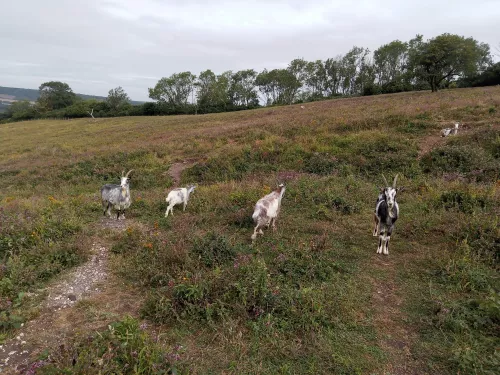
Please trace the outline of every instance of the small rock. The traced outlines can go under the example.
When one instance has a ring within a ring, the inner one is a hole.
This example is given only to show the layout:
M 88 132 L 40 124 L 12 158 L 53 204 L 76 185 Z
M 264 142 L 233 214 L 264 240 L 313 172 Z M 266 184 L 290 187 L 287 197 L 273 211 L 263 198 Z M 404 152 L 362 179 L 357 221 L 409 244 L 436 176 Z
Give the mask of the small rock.
M 74 294 L 69 294 L 68 297 L 68 299 L 72 301 L 76 301 L 77 299 L 76 295 Z

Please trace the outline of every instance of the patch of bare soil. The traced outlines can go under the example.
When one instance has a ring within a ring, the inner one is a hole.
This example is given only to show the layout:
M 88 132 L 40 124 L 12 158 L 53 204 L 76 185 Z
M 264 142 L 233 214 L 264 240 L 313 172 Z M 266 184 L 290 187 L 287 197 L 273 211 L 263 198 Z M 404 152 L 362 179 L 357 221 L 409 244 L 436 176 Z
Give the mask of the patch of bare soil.
M 125 314 L 136 315 L 140 305 L 140 299 L 122 286 L 118 280 L 108 273 L 108 248 L 96 242 L 92 247 L 90 260 L 80 266 L 67 272 L 52 283 L 43 291 L 47 296 L 40 306 L 40 313 L 38 317 L 26 323 L 18 330 L 17 335 L 0 346 L 0 374 L 23 374 L 44 349 L 52 351 L 78 332 L 91 332 L 107 324 L 116 317 Z M 102 218 L 99 224 L 101 228 L 118 231 L 125 230 L 130 223 L 125 220 L 116 220 L 112 218 Z M 81 304 L 92 304 L 93 317 L 85 316 L 80 309 Z
M 42 302 L 40 315 L 35 319 L 25 324 L 19 331 L 17 336 L 0 347 L 0 370 L 9 369 L 15 370 L 35 353 L 40 344 L 48 346 L 59 341 L 63 332 L 58 332 L 55 322 L 59 311 L 70 307 L 80 300 L 88 298 L 101 292 L 99 285 L 108 278 L 107 265 L 108 254 L 106 248 L 96 243 L 93 246 L 90 260 L 73 270 L 45 289 L 48 297 Z
M 404 322 L 405 315 L 402 310 L 404 299 L 400 296 L 400 291 L 396 283 L 396 272 L 397 268 L 403 265 L 393 259 L 394 255 L 385 256 L 378 254 L 373 254 L 370 265 L 375 272 L 380 275 L 380 279 L 369 278 L 373 286 L 372 305 L 374 313 L 374 324 L 378 334 L 379 347 L 383 349 L 388 358 L 388 362 L 383 370 L 378 374 L 389 375 L 412 375 L 423 374 L 421 368 L 412 356 L 411 349 L 412 342 L 418 339 L 417 333 L 413 331 Z M 404 255 L 396 254 L 395 256 L 405 257 Z
M 185 160 L 185 161 L 177 163 L 172 164 L 168 172 L 170 176 L 174 179 L 174 186 L 178 185 L 180 184 L 181 176 L 182 171 L 189 167 L 190 167 L 195 163 L 191 160 Z

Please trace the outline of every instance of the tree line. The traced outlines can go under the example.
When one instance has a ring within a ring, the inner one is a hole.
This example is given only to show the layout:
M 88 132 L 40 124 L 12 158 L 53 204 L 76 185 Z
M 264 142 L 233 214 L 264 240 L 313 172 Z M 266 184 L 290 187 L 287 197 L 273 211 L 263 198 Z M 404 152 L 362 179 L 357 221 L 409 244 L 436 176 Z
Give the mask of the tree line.
M 189 114 L 231 111 L 255 108 L 261 106 L 283 105 L 357 95 L 371 95 L 418 90 L 430 90 L 434 92 L 444 88 L 479 86 L 500 84 L 500 63 L 493 64 L 489 45 L 463 36 L 446 33 L 426 41 L 419 35 L 407 42 L 396 40 L 382 46 L 372 53 L 366 48 L 355 46 L 345 54 L 324 60 L 307 61 L 299 57 L 290 62 L 286 68 L 258 71 L 252 69 L 216 74 L 208 68 L 197 76 L 189 72 L 175 73 L 168 77 L 161 78 L 154 87 L 148 89 L 149 97 L 155 101 L 131 106 L 129 97 L 121 87 L 110 90 L 105 101 L 79 99 L 65 82 L 46 82 L 39 87 L 40 95 L 35 105 L 28 102 L 17 102 L 10 106 L 4 117 L 14 120 L 49 117 L 93 117 Z

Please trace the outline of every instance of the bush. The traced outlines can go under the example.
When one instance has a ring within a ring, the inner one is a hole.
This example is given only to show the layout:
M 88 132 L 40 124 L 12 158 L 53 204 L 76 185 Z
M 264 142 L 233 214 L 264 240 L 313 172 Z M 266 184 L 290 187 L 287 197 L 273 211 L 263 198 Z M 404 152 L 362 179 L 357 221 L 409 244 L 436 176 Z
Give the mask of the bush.
M 28 367 L 28 371 L 39 374 L 96 374 L 159 374 L 176 373 L 174 362 L 180 358 L 179 347 L 170 348 L 166 350 L 152 340 L 135 319 L 128 317 L 109 325 L 107 330 L 88 337 L 76 339 L 69 347 L 61 345 L 57 352 L 51 354 L 49 359 L 34 362 Z
M 316 153 L 305 159 L 303 171 L 311 173 L 322 175 L 328 175 L 334 173 L 339 166 L 338 159 L 327 154 L 322 154 Z
M 497 161 L 482 148 L 471 146 L 448 145 L 435 149 L 421 159 L 421 164 L 423 171 L 427 173 L 450 172 L 458 172 L 466 174 L 468 177 L 473 178 L 479 181 L 490 181 L 496 179 L 500 170 L 500 163 Z
M 202 237 L 195 240 L 192 248 L 192 252 L 205 266 L 210 268 L 228 263 L 234 259 L 236 255 L 236 249 L 230 244 L 226 238 L 215 233 L 211 232 Z
M 470 214 L 479 209 L 484 209 L 487 205 L 489 203 L 487 198 L 483 196 L 477 196 L 470 193 L 458 190 L 453 190 L 442 193 L 438 200 L 438 204 L 447 210 L 453 209 L 457 209 L 462 212 Z

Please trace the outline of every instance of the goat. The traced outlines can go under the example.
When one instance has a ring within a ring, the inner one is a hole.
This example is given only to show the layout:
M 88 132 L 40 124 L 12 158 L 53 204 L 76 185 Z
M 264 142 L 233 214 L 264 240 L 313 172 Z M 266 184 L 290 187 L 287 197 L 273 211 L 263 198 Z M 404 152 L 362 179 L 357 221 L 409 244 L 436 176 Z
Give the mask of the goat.
M 117 220 L 119 220 L 121 214 L 123 219 L 125 219 L 124 213 L 126 209 L 130 207 L 132 201 L 131 200 L 129 185 L 129 175 L 132 171 L 131 169 L 125 176 L 123 170 L 122 173 L 120 185 L 114 184 L 108 184 L 104 185 L 101 189 L 101 194 L 103 209 L 104 210 L 103 214 L 111 217 L 111 208 L 114 208 L 117 212 Z
M 173 207 L 178 204 L 183 203 L 183 211 L 185 211 L 190 195 L 196 187 L 195 185 L 191 185 L 185 188 L 177 188 L 170 191 L 166 199 L 168 205 L 167 209 L 165 213 L 165 217 L 169 216 L 168 215 L 169 211 L 173 214 Z
M 284 184 L 280 183 L 277 188 L 277 189 L 257 201 L 252 218 L 256 226 L 251 237 L 253 242 L 256 238 L 258 233 L 263 235 L 262 229 L 264 226 L 269 227 L 270 223 L 274 232 L 276 229 L 275 223 L 280 211 L 282 198 L 286 189 Z
M 454 128 L 446 128 L 441 130 L 441 137 L 445 137 L 452 134 L 452 135 L 456 135 L 458 133 L 459 123 L 455 123 L 455 124 Z
M 388 185 L 386 178 L 382 175 L 385 185 L 385 187 L 380 188 L 380 192 L 376 204 L 375 212 L 374 213 L 375 227 L 373 231 L 373 236 L 379 236 L 379 243 L 377 251 L 377 254 L 389 255 L 389 244 L 391 235 L 399 215 L 399 207 L 396 201 L 396 195 L 399 190 L 396 186 L 398 175 L 397 173 L 393 182 L 392 187 Z

